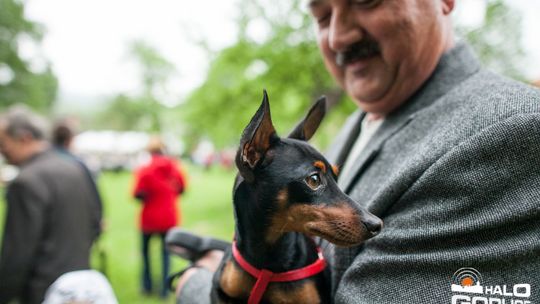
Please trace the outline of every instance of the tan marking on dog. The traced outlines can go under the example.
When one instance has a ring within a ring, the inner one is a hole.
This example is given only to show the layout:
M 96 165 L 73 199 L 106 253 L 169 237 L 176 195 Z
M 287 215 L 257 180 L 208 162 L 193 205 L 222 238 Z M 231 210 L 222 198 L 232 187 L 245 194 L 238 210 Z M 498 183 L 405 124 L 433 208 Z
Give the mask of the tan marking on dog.
M 289 288 L 285 289 L 283 283 L 274 282 L 269 284 L 266 291 L 263 296 L 263 299 L 271 303 L 320 303 L 320 297 L 314 281 L 308 281 L 303 284 L 293 289 Z M 220 282 L 221 290 L 228 296 L 235 299 L 243 299 L 247 300 L 255 283 L 255 279 L 246 272 L 242 270 L 231 260 L 226 262 L 221 275 Z
M 320 161 L 316 161 L 312 164 L 317 168 L 318 168 L 324 173 L 326 173 L 326 164 L 325 166 L 324 162 Z
M 272 244 L 276 242 L 283 233 L 283 231 L 286 227 L 286 222 L 283 221 L 283 216 L 284 212 L 287 208 L 288 198 L 288 190 L 284 189 L 279 191 L 276 199 L 277 207 L 278 205 L 277 212 L 273 216 L 271 223 L 272 223 L 266 234 L 265 239 L 268 244 Z
M 354 209 L 345 203 L 334 206 L 322 206 L 296 205 L 288 211 L 291 218 L 291 222 L 296 224 L 290 229 L 310 235 L 315 235 L 323 238 L 337 245 L 344 246 L 350 246 L 359 244 L 368 238 L 368 234 L 365 230 L 360 217 Z
M 332 171 L 336 177 L 337 176 L 339 175 L 339 167 L 336 165 L 332 165 L 331 167 L 332 169 Z
M 279 210 L 283 210 L 287 207 L 288 197 L 288 191 L 285 189 L 279 191 L 277 196 L 276 199 L 278 204 L 278 208 Z
M 277 240 L 282 235 L 287 232 L 298 232 L 321 237 L 337 245 L 344 246 L 350 246 L 359 244 L 369 237 L 369 233 L 365 230 L 360 217 L 354 209 L 345 203 L 342 203 L 334 206 L 323 206 L 319 205 L 315 206 L 306 204 L 295 204 L 283 210 L 278 211 L 273 217 L 267 235 L 272 236 L 265 239 L 271 244 Z
M 235 298 L 245 298 L 249 297 L 250 292 L 255 282 L 254 278 L 244 271 L 239 268 L 232 260 L 228 260 L 223 269 L 220 279 L 220 286 L 224 293 L 230 297 Z
M 310 304 L 314 304 L 321 303 L 321 299 L 314 281 L 306 281 L 305 283 L 293 289 L 289 289 L 285 290 L 281 284 L 270 284 L 266 292 L 262 298 L 270 303 L 298 304 L 303 303 Z

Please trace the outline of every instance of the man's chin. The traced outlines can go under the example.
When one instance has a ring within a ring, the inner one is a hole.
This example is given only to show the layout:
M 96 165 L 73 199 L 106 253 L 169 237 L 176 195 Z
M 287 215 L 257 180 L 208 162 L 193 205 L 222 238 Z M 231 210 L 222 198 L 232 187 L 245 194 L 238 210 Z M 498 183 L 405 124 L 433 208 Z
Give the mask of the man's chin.
M 388 96 L 390 92 L 386 86 L 377 85 L 374 81 L 364 81 L 360 79 L 355 79 L 347 81 L 346 91 L 363 111 L 380 114 L 384 114 L 388 113 L 392 110 L 390 104 L 393 103 L 389 100 Z
M 349 82 L 346 88 L 347 93 L 359 104 L 372 104 L 376 103 L 384 97 L 385 92 L 376 86 L 372 86 L 368 83 L 361 81 L 354 81 L 351 83 Z
M 364 95 L 352 95 L 351 95 L 358 106 L 365 112 L 383 115 L 390 113 L 393 109 L 392 101 L 387 99 L 389 98 L 385 98 L 384 94 L 374 97 L 373 95 L 364 97 Z

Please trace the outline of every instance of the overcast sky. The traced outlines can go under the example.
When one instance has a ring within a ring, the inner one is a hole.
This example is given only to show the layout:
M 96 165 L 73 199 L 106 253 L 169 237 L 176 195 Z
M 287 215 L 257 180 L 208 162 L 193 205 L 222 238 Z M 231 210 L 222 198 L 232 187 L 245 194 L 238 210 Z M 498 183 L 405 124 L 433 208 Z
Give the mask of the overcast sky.
M 173 97 L 165 101 L 172 105 L 203 81 L 208 64 L 207 59 L 194 44 L 192 38 L 201 35 L 207 38 L 212 48 L 216 50 L 226 46 L 234 41 L 236 32 L 233 18 L 236 14 L 236 0 L 200 0 L 194 1 L 164 0 L 27 0 L 27 17 L 43 24 L 47 30 L 42 45 L 43 55 L 51 61 L 54 71 L 60 80 L 60 99 L 64 102 L 76 102 L 88 98 L 92 100 L 122 92 L 129 92 L 137 89 L 137 72 L 128 55 L 127 47 L 129 42 L 135 39 L 144 39 L 154 46 L 168 59 L 176 65 L 177 73 L 171 82 L 170 89 Z M 524 46 L 529 56 L 529 76 L 536 79 L 540 78 L 540 41 L 538 34 L 540 27 L 540 0 L 513 0 L 508 2 L 523 12 L 523 24 Z M 465 6 L 458 11 L 460 18 L 473 23 L 480 17 L 483 0 L 459 0 L 459 6 Z M 30 46 L 22 49 L 30 57 L 37 51 Z

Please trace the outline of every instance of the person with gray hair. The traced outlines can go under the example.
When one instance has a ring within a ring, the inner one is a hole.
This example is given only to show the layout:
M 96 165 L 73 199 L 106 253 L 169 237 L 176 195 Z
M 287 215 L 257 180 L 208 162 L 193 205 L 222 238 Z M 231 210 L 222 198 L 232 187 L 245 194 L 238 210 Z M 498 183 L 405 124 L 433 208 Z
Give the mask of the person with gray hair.
M 33 113 L 24 106 L 17 105 L 10 108 L 9 111 L 0 117 L 0 127 L 4 132 L 5 140 L 1 141 L 2 145 L 0 148 L 2 153 L 8 162 L 14 165 L 18 165 L 34 153 L 45 149 L 47 144 L 45 140 L 48 125 L 44 119 Z
M 43 119 L 26 109 L 13 108 L 0 118 L 0 152 L 9 163 L 19 168 L 19 174 L 8 186 L 6 191 L 7 211 L 0 258 L 0 304 L 8 303 L 15 298 L 22 303 L 41 303 L 48 287 L 62 274 L 72 271 L 89 269 L 89 259 L 90 249 L 96 236 L 96 220 L 100 220 L 96 207 L 95 196 L 84 170 L 74 162 L 53 151 L 45 138 L 46 131 Z

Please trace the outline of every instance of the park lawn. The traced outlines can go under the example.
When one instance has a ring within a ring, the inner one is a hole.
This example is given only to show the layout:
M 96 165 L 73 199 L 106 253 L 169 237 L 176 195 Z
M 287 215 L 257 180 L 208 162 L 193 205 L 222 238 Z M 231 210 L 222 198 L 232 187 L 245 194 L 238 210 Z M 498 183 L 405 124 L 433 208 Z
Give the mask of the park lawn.
M 93 251 L 92 266 L 97 269 L 103 270 L 103 263 L 105 259 L 105 270 L 120 303 L 174 303 L 172 294 L 167 301 L 160 300 L 157 296 L 142 296 L 140 292 L 140 235 L 137 227 L 139 203 L 130 196 L 132 181 L 131 172 L 105 172 L 99 178 L 98 185 L 104 201 L 105 223 L 106 229 Z M 193 166 L 187 166 L 188 180 L 188 188 L 181 199 L 182 219 L 182 226 L 192 231 L 202 234 L 209 235 L 227 240 L 231 240 L 233 233 L 233 216 L 231 196 L 234 176 L 235 172 L 219 168 L 212 168 L 208 170 Z M 152 272 L 156 291 L 160 283 L 159 276 L 161 265 L 159 250 L 159 242 L 156 237 L 151 243 Z M 186 264 L 180 258 L 172 257 L 171 271 L 181 270 Z M 4 220 L 5 204 L 0 203 L 0 219 Z M 0 229 L 0 237 L 3 226 L 3 220 Z

